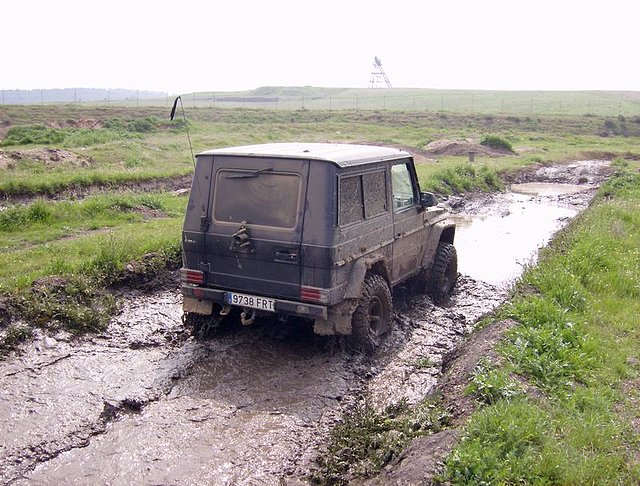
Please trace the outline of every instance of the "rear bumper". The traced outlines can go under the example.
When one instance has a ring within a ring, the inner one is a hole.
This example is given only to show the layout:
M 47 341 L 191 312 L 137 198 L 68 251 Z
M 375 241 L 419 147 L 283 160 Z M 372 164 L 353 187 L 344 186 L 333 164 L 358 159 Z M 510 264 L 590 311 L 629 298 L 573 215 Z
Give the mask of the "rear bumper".
M 328 308 L 325 306 L 298 301 L 285 300 L 275 298 L 275 314 L 282 314 L 300 317 L 310 319 L 327 319 L 328 312 Z M 181 284 L 182 295 L 187 298 L 196 299 L 199 301 L 209 301 L 221 306 L 226 305 L 225 298 L 226 290 L 210 288 L 187 284 Z M 267 314 L 271 313 L 266 311 L 258 311 Z M 264 297 L 273 298 L 268 296 Z

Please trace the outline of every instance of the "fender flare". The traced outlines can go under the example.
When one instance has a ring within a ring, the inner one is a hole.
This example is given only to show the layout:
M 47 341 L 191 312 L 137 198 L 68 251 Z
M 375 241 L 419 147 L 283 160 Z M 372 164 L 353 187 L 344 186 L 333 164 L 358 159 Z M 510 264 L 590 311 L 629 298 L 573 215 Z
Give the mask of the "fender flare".
M 446 219 L 434 224 L 430 232 L 430 236 L 427 243 L 421 267 L 429 272 L 433 264 L 437 247 L 440 242 L 444 242 L 453 244 L 454 242 L 456 226 L 453 221 Z
M 376 273 L 380 274 L 389 284 L 389 274 L 386 260 L 384 254 L 380 253 L 373 253 L 355 261 L 349 274 L 348 281 L 343 294 L 343 299 L 359 299 L 362 295 L 362 291 L 366 274 L 372 268 L 376 267 L 378 271 Z

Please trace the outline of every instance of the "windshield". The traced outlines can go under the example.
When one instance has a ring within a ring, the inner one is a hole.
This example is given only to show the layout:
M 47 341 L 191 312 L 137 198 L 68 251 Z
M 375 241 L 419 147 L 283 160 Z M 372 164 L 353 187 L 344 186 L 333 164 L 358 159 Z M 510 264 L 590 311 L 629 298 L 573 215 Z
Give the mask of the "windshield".
M 294 228 L 297 220 L 301 181 L 300 174 L 262 170 L 238 170 L 224 169 L 217 172 L 214 195 L 213 217 L 218 222 L 240 223 L 245 222 L 249 224 L 286 228 Z

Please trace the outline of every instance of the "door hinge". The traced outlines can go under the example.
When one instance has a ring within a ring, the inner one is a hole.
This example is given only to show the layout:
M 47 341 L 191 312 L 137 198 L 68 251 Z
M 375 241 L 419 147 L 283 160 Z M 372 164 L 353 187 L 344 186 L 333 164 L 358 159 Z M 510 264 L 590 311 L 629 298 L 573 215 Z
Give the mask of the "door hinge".
M 201 232 L 208 232 L 210 225 L 211 222 L 209 218 L 204 214 L 202 214 L 200 220 L 200 228 Z

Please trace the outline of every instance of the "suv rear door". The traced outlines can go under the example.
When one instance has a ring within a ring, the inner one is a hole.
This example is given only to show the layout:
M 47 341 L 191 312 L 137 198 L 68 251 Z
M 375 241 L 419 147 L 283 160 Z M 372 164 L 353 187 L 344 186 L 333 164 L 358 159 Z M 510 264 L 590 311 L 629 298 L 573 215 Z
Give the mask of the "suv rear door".
M 215 155 L 211 180 L 210 225 L 206 235 L 207 281 L 209 285 L 238 292 L 284 298 L 299 298 L 301 270 L 301 240 L 309 164 L 308 160 L 219 155 Z

